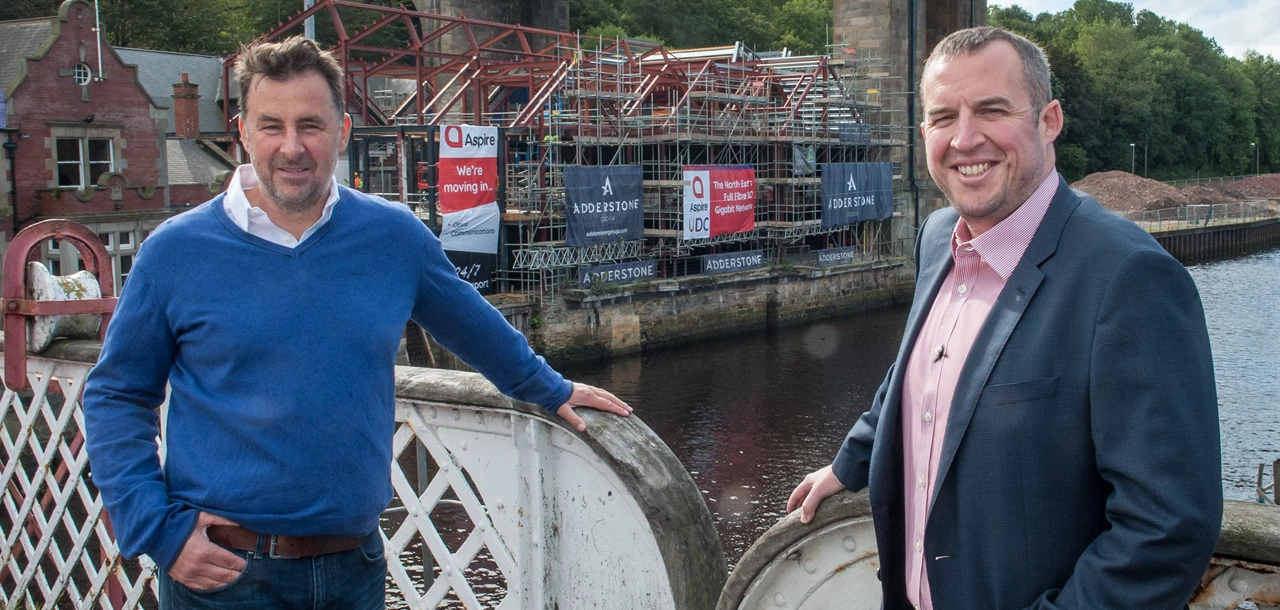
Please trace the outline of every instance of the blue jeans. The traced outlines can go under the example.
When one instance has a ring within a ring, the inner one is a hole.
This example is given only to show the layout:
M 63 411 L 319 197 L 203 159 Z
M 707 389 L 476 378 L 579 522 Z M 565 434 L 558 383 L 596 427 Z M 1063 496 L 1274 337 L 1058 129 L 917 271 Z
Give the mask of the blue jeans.
M 361 547 L 349 551 L 308 558 L 272 558 L 269 553 L 269 536 L 259 536 L 256 551 L 228 550 L 247 560 L 243 572 L 233 582 L 208 590 L 193 590 L 174 580 L 164 571 L 159 574 L 160 610 L 285 609 L 382 610 L 385 606 L 385 582 L 387 571 L 380 531 L 375 531 L 366 538 Z

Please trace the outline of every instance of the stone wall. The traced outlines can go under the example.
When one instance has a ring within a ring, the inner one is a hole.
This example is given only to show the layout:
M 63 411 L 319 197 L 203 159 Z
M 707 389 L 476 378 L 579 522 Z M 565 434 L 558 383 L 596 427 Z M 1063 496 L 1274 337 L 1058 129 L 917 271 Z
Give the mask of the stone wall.
M 821 269 L 812 267 L 777 268 L 722 275 L 692 276 L 619 287 L 616 292 L 569 290 L 561 302 L 537 311 L 529 335 L 534 348 L 558 364 L 583 361 L 646 349 L 678 345 L 709 338 L 822 319 L 846 313 L 908 302 L 914 286 L 914 266 L 909 259 L 897 259 Z

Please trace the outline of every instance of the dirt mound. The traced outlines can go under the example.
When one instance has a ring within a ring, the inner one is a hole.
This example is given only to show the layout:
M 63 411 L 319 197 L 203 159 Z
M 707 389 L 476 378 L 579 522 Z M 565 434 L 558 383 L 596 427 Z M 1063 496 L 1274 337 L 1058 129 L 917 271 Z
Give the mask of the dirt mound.
M 1238 193 L 1245 198 L 1280 198 L 1280 174 L 1267 174 L 1248 178 L 1226 185 L 1229 189 Z
M 1189 203 L 1193 205 L 1207 205 L 1229 203 L 1235 202 L 1241 199 L 1239 195 L 1225 188 L 1200 185 L 1192 185 L 1181 189 L 1181 193 L 1186 197 Z
M 1111 171 L 1092 174 L 1071 185 L 1091 195 L 1107 208 L 1116 211 L 1147 210 L 1183 206 L 1188 204 L 1188 198 L 1176 188 L 1164 183 L 1120 171 Z

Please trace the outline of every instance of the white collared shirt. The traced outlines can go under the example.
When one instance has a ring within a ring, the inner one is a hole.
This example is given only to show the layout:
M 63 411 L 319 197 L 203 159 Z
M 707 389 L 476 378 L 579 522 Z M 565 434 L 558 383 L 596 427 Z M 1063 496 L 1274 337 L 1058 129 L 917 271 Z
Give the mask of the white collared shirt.
M 281 246 L 292 248 L 304 241 L 322 227 L 330 219 L 333 208 L 339 199 L 339 193 L 336 178 L 331 178 L 331 188 L 320 219 L 304 232 L 300 239 L 295 239 L 293 235 L 274 224 L 262 209 L 251 205 L 245 194 L 246 190 L 259 188 L 258 178 L 251 164 L 245 164 L 238 167 L 233 174 L 223 201 L 224 210 L 229 218 L 241 229 L 250 234 Z

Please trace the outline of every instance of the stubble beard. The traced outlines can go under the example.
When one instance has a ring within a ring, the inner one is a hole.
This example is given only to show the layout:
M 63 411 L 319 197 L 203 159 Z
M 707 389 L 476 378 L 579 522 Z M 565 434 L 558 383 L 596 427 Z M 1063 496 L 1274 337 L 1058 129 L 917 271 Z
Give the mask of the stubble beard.
M 302 214 L 313 210 L 322 205 L 327 198 L 328 182 L 319 180 L 313 181 L 303 193 L 297 196 L 286 196 L 277 189 L 274 182 L 270 180 L 260 182 L 265 193 L 276 206 L 283 211 L 290 214 Z
M 274 180 L 276 166 L 268 166 L 266 179 L 259 173 L 259 184 L 264 193 L 275 206 L 282 211 L 289 214 L 302 214 L 313 211 L 324 204 L 328 197 L 331 181 L 320 177 L 327 177 L 329 173 L 317 171 L 317 178 L 309 184 L 303 192 L 295 196 L 286 195 L 277 186 Z M 291 167 L 287 163 L 278 167 Z M 322 169 L 317 163 L 317 170 Z

